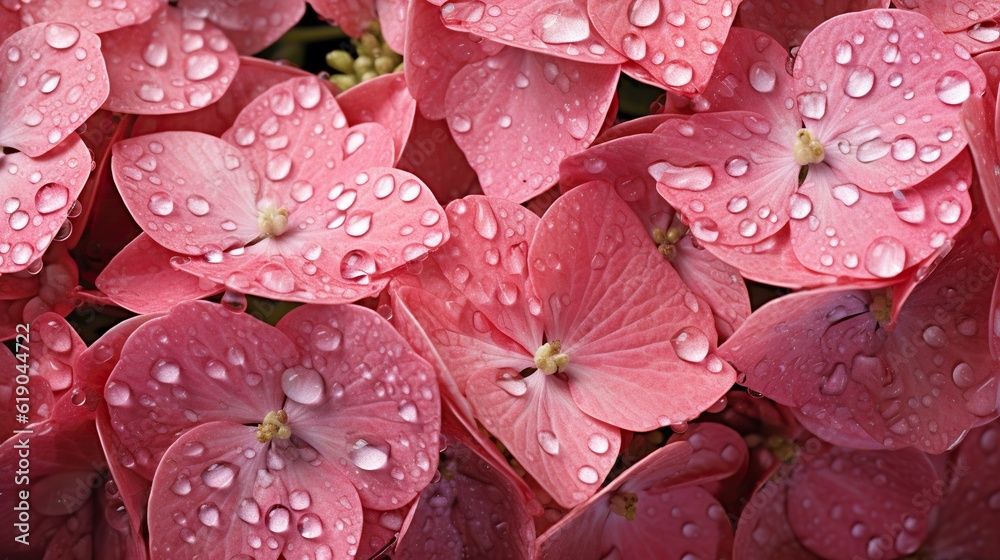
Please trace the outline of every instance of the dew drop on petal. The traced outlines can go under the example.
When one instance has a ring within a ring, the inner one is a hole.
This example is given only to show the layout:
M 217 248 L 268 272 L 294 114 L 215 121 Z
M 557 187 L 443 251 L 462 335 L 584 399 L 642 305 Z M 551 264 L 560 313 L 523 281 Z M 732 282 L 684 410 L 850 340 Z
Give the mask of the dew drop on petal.
M 323 378 L 318 372 L 310 368 L 298 366 L 286 370 L 282 375 L 281 382 L 282 389 L 287 397 L 291 400 L 301 404 L 315 404 L 323 399 L 325 392 L 325 386 Z
M 670 341 L 678 357 L 687 362 L 696 363 L 700 362 L 706 358 L 710 349 L 710 345 L 708 337 L 699 329 L 695 327 L 686 327 L 678 332 Z
M 935 91 L 939 100 L 948 105 L 959 105 L 965 102 L 969 97 L 971 93 L 971 85 L 967 77 L 960 72 L 953 70 L 947 72 L 940 77 L 936 84 Z
M 867 271 L 878 278 L 890 278 L 898 275 L 903 271 L 906 260 L 906 251 L 904 245 L 895 237 L 884 236 L 876 239 L 870 244 L 866 252 L 864 264 Z
M 45 27 L 44 35 L 46 43 L 52 48 L 61 50 L 69 48 L 75 45 L 78 41 L 80 37 L 80 32 L 76 27 L 63 23 L 50 23 Z
M 205 485 L 211 488 L 218 489 L 226 488 L 230 486 L 235 478 L 239 469 L 234 464 L 224 462 L 215 463 L 210 466 L 201 473 L 201 478 Z
M 349 454 L 351 461 L 357 468 L 367 471 L 372 471 L 380 469 L 384 467 L 388 461 L 388 457 L 387 453 L 376 447 L 368 444 L 365 440 L 359 440 Z

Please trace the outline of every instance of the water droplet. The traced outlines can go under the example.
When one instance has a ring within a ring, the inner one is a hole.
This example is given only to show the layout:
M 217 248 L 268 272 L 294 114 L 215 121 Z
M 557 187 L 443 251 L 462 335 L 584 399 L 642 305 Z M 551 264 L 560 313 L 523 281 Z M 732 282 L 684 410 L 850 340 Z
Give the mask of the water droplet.
M 973 386 L 976 382 L 974 370 L 970 365 L 962 361 L 961 363 L 957 364 L 953 370 L 952 378 L 957 387 L 965 389 Z M 943 338 L 944 334 L 942 331 L 941 335 Z
M 150 196 L 150 200 L 147 208 L 155 215 L 160 216 L 166 216 L 172 213 L 174 205 L 172 199 L 167 193 L 161 192 L 156 192 Z
M 280 533 L 286 531 L 289 526 L 291 516 L 289 510 L 280 505 L 275 505 L 266 513 L 266 524 L 269 530 L 275 533 Z
M 79 41 L 80 33 L 76 27 L 63 23 L 50 23 L 46 26 L 44 34 L 46 43 L 51 47 L 60 50 L 69 48 L 75 45 Z
M 884 236 L 876 239 L 869 245 L 865 257 L 865 268 L 873 275 L 880 278 L 892 278 L 903 271 L 906 259 L 906 253 L 904 245 L 895 237 Z
M 69 192 L 67 188 L 58 184 L 50 183 L 43 186 L 36 192 L 35 199 L 36 209 L 43 214 L 47 214 L 61 210 L 65 208 L 69 202 Z
M 682 87 L 687 85 L 692 81 L 694 72 L 693 68 L 686 60 L 674 60 L 666 64 L 663 74 L 663 80 L 666 85 L 673 87 Z
M 700 218 L 695 220 L 691 224 L 691 233 L 699 240 L 704 241 L 709 243 L 714 242 L 718 239 L 719 233 L 718 224 L 709 218 Z
M 916 142 L 912 137 L 904 136 L 894 141 L 891 146 L 891 154 L 893 158 L 898 161 L 908 161 L 913 158 L 916 153 Z
M 256 501 L 251 498 L 247 498 L 241 501 L 237 509 L 237 514 L 240 519 L 250 524 L 255 524 L 259 522 L 260 518 L 260 508 Z
M 586 484 L 596 484 L 599 480 L 599 475 L 597 471 L 592 467 L 588 466 L 583 466 L 578 470 L 577 474 L 580 481 Z
M 148 44 L 142 55 L 144 61 L 151 67 L 158 68 L 165 66 L 169 58 L 169 51 L 166 45 L 155 41 Z
M 943 348 L 947 342 L 947 337 L 943 329 L 936 325 L 931 325 L 924 329 L 922 336 L 925 343 L 932 348 Z
M 600 434 L 592 434 L 588 440 L 588 448 L 593 452 L 597 454 L 604 454 L 610 449 L 610 441 L 604 436 Z
M 968 99 L 971 93 L 971 85 L 967 77 L 958 71 L 953 70 L 947 72 L 937 81 L 935 90 L 938 98 L 944 103 L 950 105 L 960 105 Z
M 891 145 L 880 138 L 875 138 L 858 146 L 856 156 L 859 162 L 868 163 L 878 160 L 889 154 Z
M 125 383 L 112 381 L 107 384 L 104 397 L 108 404 L 112 406 L 123 406 L 128 404 L 131 398 L 131 391 L 129 386 Z
M 210 527 L 219 527 L 220 513 L 217 507 L 212 504 L 204 504 L 198 507 L 198 517 L 200 522 L 204 525 Z
M 213 54 L 207 52 L 194 54 L 189 57 L 186 62 L 185 75 L 189 80 L 196 81 L 204 80 L 210 78 L 218 71 L 220 63 L 218 58 Z
M 902 221 L 913 224 L 920 224 L 925 218 L 926 210 L 925 205 L 921 196 L 918 192 L 912 189 L 893 191 L 892 205 L 894 210 Z
M 551 432 L 542 430 L 538 434 L 537 439 L 539 444 L 545 452 L 551 455 L 558 455 L 560 444 L 555 434 Z
M 384 467 L 388 460 L 388 454 L 380 449 L 369 444 L 364 440 L 359 440 L 349 454 L 352 463 L 358 468 L 367 471 L 372 471 L 380 469 Z
M 835 186 L 832 190 L 833 197 L 849 207 L 855 204 L 860 199 L 860 191 L 856 185 L 852 184 L 843 184 Z
M 564 44 L 582 41 L 590 37 L 590 25 L 587 16 L 571 2 L 565 2 L 547 8 L 534 18 L 532 30 L 535 35 L 544 42 L 550 44 Z
M 519 397 L 527 393 L 527 385 L 524 379 L 512 377 L 508 374 L 506 374 L 497 380 L 497 385 L 506 392 L 512 396 Z
M 352 215 L 347 219 L 345 231 L 349 235 L 353 237 L 360 237 L 367 233 L 370 229 L 372 217 L 372 213 L 368 211 L 359 211 Z
M 848 77 L 844 87 L 845 94 L 853 98 L 860 98 L 868 94 L 872 89 L 874 84 L 875 74 L 873 70 L 865 66 L 857 66 Z
M 308 368 L 297 366 L 286 370 L 282 375 L 281 382 L 282 389 L 288 398 L 300 404 L 314 404 L 323 399 L 325 388 L 323 377 L 315 370 Z
M 152 366 L 151 374 L 154 378 L 162 383 L 175 383 L 179 380 L 180 370 L 180 365 L 171 360 L 161 359 Z
M 960 219 L 962 212 L 962 208 L 960 204 L 954 200 L 949 199 L 940 202 L 937 208 L 936 215 L 940 222 L 948 225 L 956 223 Z
M 801 93 L 797 98 L 799 111 L 803 117 L 817 120 L 822 118 L 825 114 L 827 100 L 825 94 L 819 92 Z
M 853 55 L 853 49 L 851 45 L 848 41 L 842 41 L 836 46 L 834 51 L 835 59 L 838 64 L 845 65 L 851 62 Z
M 352 250 L 345 255 L 341 262 L 341 276 L 346 280 L 366 286 L 377 272 L 377 264 L 372 255 L 365 251 L 361 250 Z
M 710 343 L 707 336 L 699 329 L 695 327 L 686 327 L 678 332 L 670 341 L 678 357 L 688 362 L 697 363 L 705 359 L 710 349 Z
M 229 487 L 232 483 L 239 470 L 235 465 L 225 462 L 221 462 L 213 464 L 201 473 L 201 478 L 205 485 L 211 488 L 220 489 Z
M 303 538 L 310 539 L 314 539 L 320 537 L 323 531 L 323 525 L 321 520 L 316 514 L 308 513 L 300 517 L 297 526 L 299 533 Z
M 476 205 L 476 210 L 473 224 L 477 232 L 483 239 L 490 240 L 494 239 L 498 231 L 498 224 L 492 208 L 489 204 L 483 202 Z
M 666 162 L 657 162 L 649 166 L 648 171 L 657 182 L 671 188 L 690 191 L 702 191 L 711 186 L 714 176 L 710 167 L 703 165 L 697 165 L 690 167 L 678 167 Z
M 842 394 L 846 387 L 848 378 L 846 366 L 842 363 L 838 363 L 835 367 L 833 372 L 824 380 L 820 388 L 820 392 L 825 395 L 832 396 Z
M 793 193 L 789 200 L 789 214 L 792 219 L 804 219 L 810 215 L 812 208 L 812 204 L 810 199 L 805 195 L 798 193 Z
M 642 60 L 646 55 L 647 49 L 647 45 L 644 39 L 636 34 L 632 33 L 626 33 L 622 40 L 622 52 L 630 59 L 634 61 Z

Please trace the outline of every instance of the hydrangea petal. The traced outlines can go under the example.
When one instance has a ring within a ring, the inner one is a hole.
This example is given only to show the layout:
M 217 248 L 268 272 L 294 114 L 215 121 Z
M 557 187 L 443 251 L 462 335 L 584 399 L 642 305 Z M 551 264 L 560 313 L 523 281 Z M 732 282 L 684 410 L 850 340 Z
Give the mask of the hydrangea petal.
M 219 27 L 233 43 L 240 54 L 248 55 L 256 53 L 276 42 L 280 37 L 302 19 L 305 12 L 305 2 L 301 0 L 254 0 L 235 3 L 221 3 L 210 0 L 180 0 L 176 5 L 187 15 L 206 19 Z
M 629 60 L 634 62 L 661 87 L 674 92 L 690 95 L 703 91 L 708 82 L 720 50 L 725 41 L 740 2 L 729 0 L 712 0 L 694 3 L 675 0 L 665 2 L 637 1 L 630 2 L 627 10 L 621 5 L 593 0 L 587 2 L 589 14 L 598 32 Z
M 17 149 L 29 156 L 37 157 L 52 149 L 86 121 L 109 94 L 108 72 L 101 51 L 101 40 L 92 33 L 64 23 L 37 24 L 22 30 L 6 39 L 0 48 L 6 54 L 0 92 L 4 101 L 0 107 L 0 145 Z
M 791 3 L 786 0 L 744 0 L 740 5 L 739 15 L 741 26 L 761 31 L 777 39 L 785 49 L 801 45 L 806 36 L 821 23 L 837 15 L 849 12 L 869 10 L 889 7 L 889 0 L 829 0 Z
M 970 216 L 972 203 L 968 193 L 972 178 L 971 162 L 967 155 L 961 154 L 945 167 L 915 187 L 889 193 L 870 193 L 851 183 L 843 183 L 826 168 L 818 167 L 811 171 L 795 196 L 797 201 L 806 201 L 811 208 L 807 215 L 797 215 L 790 221 L 792 244 L 798 261 L 817 272 L 857 278 L 881 279 L 898 277 L 904 271 L 927 259 L 958 233 Z
M 28 2 L 19 2 L 18 6 L 22 21 L 25 26 L 43 22 L 71 22 L 82 29 L 95 33 L 101 33 L 145 22 L 164 5 L 163 0 L 130 0 L 121 2 L 107 3 L 76 2 L 71 0 L 36 0 Z
M 77 134 L 71 134 L 66 141 L 38 158 L 30 158 L 23 152 L 4 155 L 2 159 L 3 179 L 0 183 L 0 200 L 4 200 L 3 217 L 0 221 L 0 237 L 4 251 L 0 253 L 0 273 L 10 273 L 26 269 L 30 264 L 41 258 L 63 224 L 90 171 L 91 159 L 86 147 Z
M 393 73 L 362 82 L 337 96 L 337 102 L 347 117 L 349 123 L 354 125 L 366 122 L 375 122 L 383 125 L 392 135 L 396 156 L 401 156 L 410 134 L 416 111 L 416 102 L 407 88 L 405 74 Z
M 521 203 L 555 184 L 559 159 L 585 149 L 597 135 L 612 100 L 619 73 L 616 66 L 586 64 L 508 48 L 484 60 L 466 65 L 452 78 L 446 98 L 448 122 L 456 141 L 477 173 L 484 193 Z
M 146 22 L 102 34 L 103 50 L 108 53 L 108 72 L 111 84 L 111 92 L 104 107 L 109 110 L 137 114 L 165 114 L 191 111 L 205 107 L 219 99 L 230 85 L 239 65 L 239 58 L 235 48 L 221 30 L 202 19 L 183 15 L 180 9 L 167 6 Z
M 137 313 L 149 313 L 162 312 L 183 301 L 196 300 L 221 292 L 223 286 L 175 269 L 170 264 L 171 259 L 179 255 L 162 247 L 145 234 L 141 234 L 120 252 L 112 260 L 97 278 L 96 286 L 117 305 Z

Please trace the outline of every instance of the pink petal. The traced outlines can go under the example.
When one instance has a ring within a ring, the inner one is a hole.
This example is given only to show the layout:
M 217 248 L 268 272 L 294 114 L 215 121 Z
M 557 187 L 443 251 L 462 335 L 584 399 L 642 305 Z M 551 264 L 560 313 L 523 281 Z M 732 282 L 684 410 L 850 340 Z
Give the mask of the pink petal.
M 18 9 L 25 26 L 41 22 L 71 22 L 82 29 L 95 33 L 101 33 L 145 22 L 164 5 L 163 0 L 133 0 L 105 4 L 83 3 L 64 0 L 36 0 L 28 2 L 18 2 Z
M 81 137 L 94 155 L 96 168 L 89 176 L 77 200 L 78 209 L 74 209 L 75 216 L 70 217 L 71 232 L 65 242 L 69 249 L 74 249 L 82 237 L 87 224 L 92 214 L 99 190 L 111 182 L 110 171 L 111 145 L 125 137 L 134 119 L 128 118 L 119 118 L 113 113 L 103 110 L 99 110 L 86 121 Z M 115 234 L 121 235 L 122 231 Z
M 382 125 L 391 133 L 396 155 L 402 155 L 413 124 L 416 107 L 416 102 L 407 88 L 405 76 L 399 73 L 391 73 L 363 82 L 337 96 L 337 101 L 351 125 L 374 122 Z
M 996 551 L 1000 543 L 996 534 L 988 529 L 1000 523 L 1000 485 L 995 474 L 1000 466 L 1000 429 L 995 421 L 986 426 L 970 431 L 951 458 L 950 485 L 940 504 L 936 525 L 928 537 L 925 546 L 938 558 L 987 558 Z M 934 492 L 927 501 L 934 501 L 939 494 Z
M 996 88 L 992 86 L 982 98 L 976 97 L 969 100 L 963 105 L 964 122 L 969 134 L 969 146 L 976 169 L 978 182 L 981 186 L 978 191 L 982 196 L 986 208 L 990 215 L 995 227 L 1000 223 L 1000 162 L 998 158 L 997 129 L 995 96 Z
M 807 216 L 798 213 L 790 222 L 792 243 L 796 256 L 801 263 L 817 272 L 849 277 L 876 279 L 893 278 L 928 258 L 958 233 L 968 220 L 972 205 L 968 192 L 972 177 L 971 161 L 962 153 L 945 167 L 914 187 L 890 193 L 870 193 L 851 183 L 843 184 L 826 168 L 815 166 L 794 196 L 793 204 L 801 203 L 812 207 Z
M 329 558 L 351 558 L 351 546 L 360 538 L 362 521 L 361 505 L 349 482 L 336 474 L 327 460 L 307 447 L 297 448 L 283 440 L 278 443 L 260 444 L 254 436 L 254 428 L 226 422 L 207 422 L 187 431 L 166 453 L 153 481 L 149 505 L 150 552 L 152 557 L 177 554 L 193 558 L 198 554 L 245 554 L 258 559 L 276 559 L 283 553 L 327 554 Z M 318 465 L 309 464 L 304 457 L 311 453 Z
M 0 47 L 7 55 L 0 87 L 4 101 L 1 113 L 0 144 L 22 151 L 28 156 L 37 157 L 49 151 L 84 122 L 108 96 L 107 70 L 101 52 L 101 40 L 95 35 L 62 22 L 36 25 L 22 30 L 8 38 Z M 44 64 L 36 63 L 36 57 L 46 59 Z
M 80 382 L 75 378 L 73 365 L 79 355 L 86 349 L 86 345 L 70 324 L 60 315 L 53 313 L 45 313 L 35 318 L 30 324 L 31 334 L 31 342 L 28 362 L 31 367 L 31 373 L 45 378 L 57 398 L 73 385 Z
M 725 41 L 739 4 L 730 0 L 712 0 L 702 3 L 684 3 L 676 0 L 665 2 L 642 0 L 631 2 L 626 10 L 620 5 L 592 0 L 588 4 L 589 14 L 598 32 L 630 60 L 635 62 L 657 84 L 669 91 L 690 95 L 702 91 L 708 82 L 720 50 Z
M 958 2 L 954 0 L 922 0 L 920 1 L 903 1 L 898 7 L 918 12 L 930 18 L 934 25 L 944 31 L 956 31 L 964 29 L 974 22 L 992 19 L 1000 15 L 1000 7 L 992 2 L 972 0 Z
M 914 498 L 934 487 L 937 476 L 927 456 L 915 450 L 893 452 L 877 451 L 857 451 L 832 447 L 828 452 L 803 460 L 792 476 L 787 498 L 788 516 L 793 531 L 803 545 L 820 556 L 834 560 L 849 560 L 856 557 L 876 557 L 881 554 L 904 555 L 915 552 L 928 531 L 929 508 L 915 508 Z M 843 511 L 842 516 L 835 515 L 832 511 Z
M 771 125 L 758 114 L 746 112 L 729 112 L 718 114 L 703 114 L 684 119 L 668 120 L 655 131 L 667 140 L 669 147 L 649 168 L 649 173 L 656 179 L 659 192 L 675 208 L 683 213 L 694 237 L 709 244 L 745 245 L 762 241 L 773 235 L 783 227 L 794 208 L 790 208 L 789 200 L 796 187 L 796 165 L 786 144 L 779 144 L 770 137 Z
M 806 127 L 826 146 L 825 164 L 830 166 L 840 183 L 852 183 L 870 192 L 886 192 L 914 185 L 942 167 L 964 148 L 967 139 L 961 126 L 960 112 L 962 103 L 969 98 L 981 95 L 986 83 L 982 72 L 966 51 L 930 27 L 928 19 L 918 14 L 897 10 L 876 10 L 863 13 L 850 13 L 817 27 L 804 42 L 795 60 L 794 75 L 798 106 Z M 849 43 L 843 38 L 856 35 L 865 39 L 861 44 Z M 830 92 L 821 91 L 819 82 L 830 88 Z
M 833 17 L 847 12 L 868 10 L 889 7 L 889 0 L 836 0 L 820 2 L 811 2 L 796 4 L 794 9 L 789 9 L 789 5 L 778 0 L 743 0 L 739 9 L 740 25 L 763 32 L 777 39 L 785 49 L 802 44 L 804 39 L 816 26 Z
M 199 255 L 213 251 L 218 252 L 237 246 L 241 247 L 259 235 L 257 200 L 255 196 L 260 180 L 253 172 L 252 163 L 237 147 L 217 138 L 200 133 L 180 132 L 164 132 L 119 142 L 113 146 L 112 170 L 121 195 L 133 217 L 154 240 L 165 248 L 178 253 Z
M 545 190 L 556 182 L 559 160 L 586 148 L 597 135 L 612 100 L 619 73 L 616 66 L 586 64 L 508 48 L 484 60 L 466 65 L 452 78 L 446 100 L 448 122 L 456 141 L 477 173 L 484 193 L 521 203 Z
M 601 64 L 617 64 L 625 60 L 594 28 L 600 29 L 599 22 L 601 16 L 594 16 L 593 27 L 588 13 L 586 0 L 571 0 L 553 4 L 543 0 L 509 0 L 503 7 L 491 6 L 488 10 L 482 2 L 463 0 L 444 3 L 440 10 L 441 20 L 451 29 L 468 32 L 497 42 L 551 56 Z
M 275 42 L 301 19 L 305 12 L 305 2 L 301 0 L 254 0 L 233 4 L 215 2 L 211 0 L 181 0 L 176 4 L 186 16 L 206 19 L 220 28 L 233 43 L 240 54 L 249 55 L 259 52 Z
M 405 147 L 397 163 L 399 169 L 415 174 L 422 179 L 442 205 L 470 194 L 481 194 L 475 172 L 469 165 L 464 155 L 451 134 L 446 121 L 442 120 L 432 121 L 426 119 L 421 113 L 417 112 L 414 119 L 413 126 Z
M 161 247 L 146 234 L 141 234 L 121 251 L 107 266 L 97 278 L 96 286 L 116 304 L 136 313 L 148 313 L 163 312 L 179 302 L 199 299 L 221 292 L 222 286 L 170 267 L 170 260 L 178 254 Z
M 729 338 L 749 316 L 751 312 L 749 296 L 746 285 L 738 269 L 720 260 L 710 252 L 695 246 L 689 236 L 685 236 L 676 244 L 677 256 L 672 264 L 681 279 L 696 295 L 707 303 L 712 310 L 716 329 L 721 340 Z
M 0 427 L 8 439 L 17 430 L 25 429 L 27 425 L 45 420 L 51 413 L 55 399 L 50 384 L 44 376 L 34 375 L 27 376 L 30 370 L 27 364 L 28 354 L 25 350 L 25 342 L 30 352 L 31 334 L 29 325 L 27 330 L 24 326 L 17 330 L 14 349 L 18 351 L 18 356 L 5 346 L 0 351 L 0 364 L 9 374 L 0 379 L 0 395 L 8 404 L 12 413 L 0 420 Z M 16 415 L 20 413 L 24 401 L 18 402 L 17 398 L 24 398 L 23 393 L 24 389 L 28 391 L 29 398 L 27 412 L 28 422 L 20 422 Z M 26 358 L 22 363 L 21 357 Z M 27 383 L 25 379 L 22 375 L 27 377 Z
M 487 429 L 496 436 L 534 479 L 561 505 L 568 508 L 579 504 L 595 493 L 613 465 L 620 446 L 620 433 L 617 428 L 594 419 L 581 412 L 572 398 L 564 380 L 537 372 L 522 380 L 515 369 L 504 373 L 488 370 L 480 372 L 469 381 L 467 394 L 477 414 Z
M 375 19 L 374 8 L 374 0 L 307 0 L 313 8 L 323 19 L 331 20 L 347 34 L 352 37 L 360 37 Z
M 161 457 L 179 433 L 196 425 L 215 420 L 237 421 L 248 424 L 259 424 L 269 411 L 280 409 L 283 398 L 280 379 L 284 361 L 296 355 L 289 340 L 271 327 L 245 314 L 231 312 L 218 305 L 205 302 L 189 302 L 176 305 L 168 315 L 151 321 L 140 328 L 131 336 L 122 351 L 122 357 L 109 379 L 105 392 L 113 424 L 124 446 L 131 451 L 131 460 L 125 464 L 150 480 Z M 153 418 L 144 403 L 153 403 L 158 412 Z M 248 389 L 236 392 L 231 389 L 235 382 Z
M 457 438 L 447 437 L 448 447 L 442 452 L 441 477 L 423 490 L 414 507 L 415 511 L 395 547 L 394 558 L 419 560 L 431 556 L 442 558 L 491 558 L 497 555 L 515 560 L 533 558 L 535 530 L 526 502 L 513 481 L 499 471 L 496 466 Z
M 433 120 L 444 119 L 448 113 L 445 101 L 453 76 L 467 65 L 477 62 L 502 50 L 502 46 L 491 41 L 479 41 L 467 34 L 452 31 L 442 25 L 438 9 L 426 2 L 411 2 L 407 34 L 411 39 L 407 46 L 404 57 L 408 62 L 404 67 L 408 86 L 424 117 Z
M 232 126 L 238 115 L 249 103 L 271 87 L 292 78 L 308 76 L 307 72 L 292 66 L 258 58 L 242 56 L 240 60 L 239 68 L 230 86 L 219 100 L 206 107 L 185 113 L 162 115 L 142 115 L 137 118 L 132 130 L 132 137 L 155 132 L 174 130 L 183 130 L 201 132 L 215 136 L 220 136 Z
M 499 330 L 516 341 L 530 354 L 542 343 L 542 325 L 537 309 L 541 302 L 535 296 L 534 289 L 528 277 L 529 240 L 535 235 L 539 222 L 536 216 L 515 204 L 505 200 L 479 196 L 470 196 L 449 204 L 446 210 L 454 241 L 434 256 L 446 278 Z
M 561 341 L 563 350 L 571 358 L 567 370 L 572 398 L 585 413 L 625 429 L 643 431 L 691 419 L 719 400 L 733 383 L 736 374 L 713 353 L 716 337 L 710 310 L 685 288 L 637 219 L 608 185 L 590 184 L 566 192 L 546 213 L 529 248 L 528 259 L 544 314 L 548 339 Z M 625 407 L 606 395 L 629 395 L 630 405 Z M 625 276 L 632 278 L 627 289 L 618 282 Z M 581 221 L 580 214 L 593 217 Z
M 741 560 L 769 560 L 776 558 L 791 560 L 819 560 L 820 557 L 815 555 L 803 546 L 792 531 L 787 502 L 788 483 L 786 478 L 775 476 L 757 491 L 743 510 L 736 529 L 734 547 L 734 558 Z M 787 476 L 787 469 L 780 472 Z
M 754 245 L 738 246 L 730 246 L 715 244 L 706 244 L 706 249 L 722 261 L 737 268 L 744 278 L 764 283 L 792 288 L 811 287 L 834 283 L 835 279 L 827 275 L 823 275 L 804 267 L 795 256 L 791 242 L 790 227 L 784 227 L 772 236 Z
M 220 98 L 229 86 L 239 66 L 239 59 L 235 48 L 217 27 L 198 18 L 184 16 L 179 9 L 167 6 L 147 22 L 102 34 L 104 51 L 110 53 L 108 58 L 111 93 L 105 106 L 108 110 L 140 114 L 166 114 L 192 111 L 207 106 Z
M 300 382 L 289 378 L 289 369 L 283 374 L 282 384 L 286 397 L 285 406 L 293 432 L 312 445 L 355 485 L 365 507 L 385 510 L 398 508 L 412 500 L 430 481 L 434 473 L 439 448 L 440 406 L 436 383 L 431 367 L 410 349 L 403 338 L 378 313 L 356 306 L 303 306 L 288 313 L 277 326 L 296 343 L 304 358 L 322 377 L 318 385 L 307 384 L 309 376 L 304 372 Z
M 383 37 L 392 50 L 398 53 L 403 53 L 405 49 L 405 34 L 408 21 L 408 0 L 375 0 L 376 8 Z
M 90 171 L 91 159 L 86 147 L 77 135 L 73 134 L 64 142 L 38 158 L 30 158 L 24 152 L 3 155 L 4 179 L 0 186 L 0 199 L 4 200 L 5 219 L 0 220 L 0 237 L 9 248 L 5 254 L 0 254 L 0 273 L 10 273 L 22 270 L 41 257 L 66 219 L 73 202 L 79 194 Z

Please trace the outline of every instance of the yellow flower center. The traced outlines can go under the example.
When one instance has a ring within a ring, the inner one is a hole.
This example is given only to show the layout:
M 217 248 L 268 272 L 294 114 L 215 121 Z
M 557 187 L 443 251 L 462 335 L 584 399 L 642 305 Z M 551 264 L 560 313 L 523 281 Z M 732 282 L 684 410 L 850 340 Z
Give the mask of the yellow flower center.
M 795 139 L 793 145 L 793 153 L 796 163 L 801 166 L 822 162 L 825 156 L 825 152 L 822 145 L 812 134 L 809 130 L 803 128 L 796 132 Z
M 266 414 L 263 423 L 259 424 L 255 435 L 260 443 L 267 443 L 276 437 L 283 439 L 288 439 L 291 435 L 291 429 L 286 424 L 288 421 L 288 414 L 283 410 L 271 411 Z
M 556 340 L 544 344 L 537 350 L 534 357 L 534 361 L 537 369 L 549 375 L 565 371 L 569 361 L 569 356 L 561 352 L 561 345 L 560 341 Z

